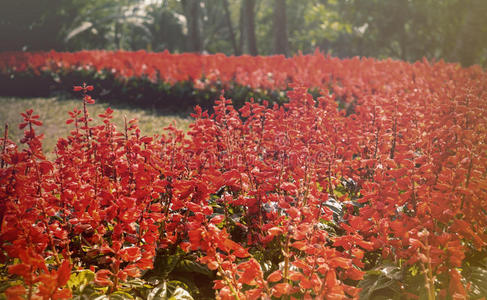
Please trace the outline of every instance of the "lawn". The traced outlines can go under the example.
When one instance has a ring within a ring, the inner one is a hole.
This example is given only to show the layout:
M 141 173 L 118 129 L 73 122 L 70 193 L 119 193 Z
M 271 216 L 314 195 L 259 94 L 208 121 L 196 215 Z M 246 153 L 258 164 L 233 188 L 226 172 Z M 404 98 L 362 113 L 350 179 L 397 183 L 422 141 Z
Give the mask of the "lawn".
M 44 134 L 43 147 L 44 153 L 50 158 L 55 157 L 53 152 L 58 138 L 67 136 L 73 128 L 73 125 L 66 125 L 65 120 L 69 117 L 68 112 L 77 107 L 82 110 L 82 101 L 79 99 L 63 99 L 58 97 L 44 98 L 26 98 L 0 97 L 0 107 L 1 136 L 4 137 L 5 123 L 9 124 L 9 138 L 18 143 L 24 133 L 17 126 L 22 120 L 20 113 L 31 108 L 40 116 L 40 120 L 44 123 L 37 131 Z M 134 118 L 138 120 L 139 126 L 143 135 L 151 136 L 155 134 L 160 134 L 165 127 L 172 123 L 176 128 L 187 131 L 188 127 L 192 120 L 188 115 L 167 113 L 155 110 L 135 108 L 125 105 L 116 105 L 98 102 L 87 107 L 90 115 L 94 120 L 95 124 L 102 122 L 97 116 L 104 112 L 109 106 L 114 109 L 113 120 L 119 129 L 124 127 L 124 116 L 129 120 Z

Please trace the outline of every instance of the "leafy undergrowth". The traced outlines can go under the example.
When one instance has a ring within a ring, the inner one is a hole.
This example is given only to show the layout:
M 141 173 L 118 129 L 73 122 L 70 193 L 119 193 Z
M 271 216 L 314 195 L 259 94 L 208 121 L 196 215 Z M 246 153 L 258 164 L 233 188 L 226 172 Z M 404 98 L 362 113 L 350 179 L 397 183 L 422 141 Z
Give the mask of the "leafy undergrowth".
M 406 75 L 393 77 L 376 89 L 363 88 L 353 107 L 340 109 L 334 93 L 324 90 L 314 99 L 304 87 L 296 86 L 288 93 L 289 103 L 280 106 L 250 101 L 237 111 L 224 97 L 217 100 L 212 116 L 196 107 L 188 134 L 169 125 L 159 137 L 143 135 L 135 120 L 126 121 L 121 131 L 112 124 L 113 111 L 109 109 L 99 116 L 102 125 L 96 125 L 88 114 L 92 86 L 78 86 L 74 89 L 83 93 L 83 108 L 71 111 L 67 123 L 73 126 L 69 136 L 58 138 L 54 160 L 46 160 L 37 127 L 42 123 L 32 110 L 22 113 L 24 136 L 20 142 L 27 146 L 22 150 L 6 136 L 2 141 L 0 185 L 2 293 L 9 299 L 87 298 L 200 299 L 216 297 L 220 299 L 338 299 L 352 298 L 479 299 L 486 296 L 487 206 L 487 92 L 485 74 L 475 70 L 454 72 L 451 66 L 410 65 L 413 81 L 405 81 Z

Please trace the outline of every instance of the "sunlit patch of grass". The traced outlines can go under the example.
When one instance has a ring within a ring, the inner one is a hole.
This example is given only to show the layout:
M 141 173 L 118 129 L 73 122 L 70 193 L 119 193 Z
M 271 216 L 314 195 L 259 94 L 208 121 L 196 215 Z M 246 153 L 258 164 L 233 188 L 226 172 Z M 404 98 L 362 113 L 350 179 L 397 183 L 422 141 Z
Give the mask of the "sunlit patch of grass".
M 23 130 L 18 129 L 18 125 L 22 120 L 20 113 L 28 109 L 32 108 L 35 114 L 40 115 L 40 119 L 44 124 L 35 132 L 44 134 L 43 147 L 44 153 L 50 158 L 54 157 L 54 149 L 58 138 L 67 136 L 73 128 L 73 124 L 67 125 L 65 121 L 69 118 L 68 112 L 73 110 L 76 107 L 82 110 L 82 100 L 67 100 L 56 98 L 26 98 L 0 97 L 0 129 L 1 137 L 4 137 L 4 126 L 7 122 L 9 126 L 9 138 L 18 144 L 23 135 Z M 124 115 L 128 120 L 133 119 L 137 119 L 142 134 L 149 136 L 162 133 L 164 128 L 172 123 L 176 128 L 187 131 L 192 120 L 188 115 L 163 113 L 156 110 L 147 110 L 133 107 L 116 105 L 98 102 L 88 106 L 89 115 L 93 118 L 95 125 L 103 123 L 98 115 L 104 113 L 106 109 L 110 106 L 114 111 L 112 120 L 120 131 L 124 129 Z

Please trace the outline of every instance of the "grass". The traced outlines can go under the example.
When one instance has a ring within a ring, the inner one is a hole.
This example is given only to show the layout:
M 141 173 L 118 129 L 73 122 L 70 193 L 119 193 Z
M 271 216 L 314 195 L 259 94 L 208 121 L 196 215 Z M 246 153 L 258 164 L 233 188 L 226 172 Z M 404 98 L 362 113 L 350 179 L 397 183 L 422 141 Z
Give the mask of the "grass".
M 4 124 L 8 122 L 9 128 L 9 138 L 18 144 L 23 135 L 23 130 L 18 129 L 18 124 L 23 120 L 20 113 L 32 108 L 35 114 L 40 115 L 40 119 L 44 124 L 35 131 L 44 134 L 43 145 L 44 152 L 49 159 L 54 158 L 54 149 L 58 138 L 68 136 L 70 131 L 73 129 L 73 124 L 66 125 L 66 121 L 69 117 L 68 112 L 77 107 L 82 110 L 82 101 L 78 99 L 64 99 L 55 97 L 49 98 L 26 98 L 0 97 L 0 137 L 4 137 Z M 112 120 L 120 131 L 124 128 L 124 115 L 128 120 L 133 119 L 137 119 L 142 134 L 149 136 L 162 133 L 164 128 L 173 123 L 176 128 L 187 131 L 192 120 L 188 115 L 164 113 L 154 110 L 147 110 L 131 107 L 124 105 L 116 105 L 104 103 L 96 103 L 88 106 L 88 112 L 93 119 L 95 124 L 100 124 L 102 123 L 98 115 L 105 112 L 106 108 L 111 107 L 114 111 Z

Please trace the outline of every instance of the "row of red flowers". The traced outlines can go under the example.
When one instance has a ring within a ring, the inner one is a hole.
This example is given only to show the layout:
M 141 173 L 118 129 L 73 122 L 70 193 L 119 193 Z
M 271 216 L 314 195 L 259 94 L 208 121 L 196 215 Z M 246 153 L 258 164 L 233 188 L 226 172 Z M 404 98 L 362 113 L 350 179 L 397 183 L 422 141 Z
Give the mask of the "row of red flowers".
M 350 68 L 341 66 L 346 65 L 368 64 L 366 62 L 341 60 L 324 56 L 318 52 L 313 55 L 302 55 L 289 58 L 282 56 L 272 56 L 268 57 L 254 56 L 229 57 L 221 54 L 210 55 L 192 54 L 150 53 L 143 51 L 132 52 L 120 51 L 113 52 L 100 50 L 101 51 L 82 51 L 73 53 L 65 52 L 41 52 L 37 53 L 21 52 L 8 52 L 0 53 L 0 71 L 13 74 L 25 72 L 32 72 L 36 75 L 47 71 L 59 73 L 81 70 L 88 70 L 108 72 L 114 74 L 119 78 L 146 77 L 152 80 L 160 80 L 172 84 L 184 81 L 192 81 L 198 89 L 218 82 L 227 85 L 235 83 L 255 89 L 286 89 L 289 82 L 304 83 L 309 86 L 320 87 L 329 83 L 331 78 L 346 78 Z
M 206 55 L 185 53 L 181 54 L 172 54 L 168 52 L 156 53 L 141 51 L 135 52 L 94 50 L 70 53 L 66 52 L 0 52 L 0 73 L 15 77 L 17 75 L 26 73 L 37 75 L 44 73 L 56 74 L 56 80 L 70 73 L 86 71 L 111 74 L 122 80 L 145 77 L 154 82 L 161 81 L 174 85 L 179 82 L 191 82 L 195 88 L 200 89 L 215 86 L 227 88 L 237 85 L 244 86 L 257 90 L 286 90 L 290 84 L 298 84 L 311 88 L 330 89 L 342 100 L 349 102 L 358 97 L 371 93 L 385 93 L 394 92 L 398 87 L 403 88 L 416 84 L 415 78 L 422 80 L 426 73 L 434 77 L 437 70 L 445 80 L 451 80 L 457 72 L 470 77 L 483 76 L 480 68 L 461 69 L 458 65 L 441 62 L 431 65 L 426 61 L 412 65 L 405 62 L 389 60 L 382 61 L 362 58 L 340 59 L 324 55 L 318 51 L 313 54 L 296 56 L 289 58 L 282 56 L 226 56 L 222 54 Z
M 103 122 L 97 125 L 89 116 L 86 104 L 94 101 L 87 93 L 93 88 L 83 85 L 74 89 L 83 92 L 83 110 L 73 109 L 67 123 L 74 127 L 71 135 L 58 140 L 55 161 L 47 161 L 42 152 L 41 139 L 34 127 L 42 124 L 31 110 L 22 114 L 26 148 L 22 151 L 6 137 L 2 141 L 0 188 L 2 220 L 0 236 L 2 261 L 11 277 L 23 280 L 4 291 L 8 297 L 70 298 L 73 292 L 66 285 L 75 270 L 92 269 L 95 273 L 95 284 L 114 294 L 126 280 L 143 276 L 152 267 L 159 250 L 178 248 L 217 273 L 214 288 L 221 299 L 266 299 L 283 297 L 339 299 L 358 296 L 364 273 L 386 260 L 421 279 L 422 285 L 416 287 L 406 278 L 400 279 L 400 291 L 410 297 L 425 292 L 430 299 L 449 295 L 459 299 L 478 294 L 478 288 L 463 280 L 466 258 L 487 249 L 487 75 L 480 69 L 460 69 L 457 65 L 420 63 L 413 65 L 395 61 L 352 60 L 341 62 L 345 76 L 333 94 L 323 88 L 321 97 L 314 99 L 305 88 L 298 86 L 288 93 L 290 102 L 280 107 L 250 102 L 237 111 L 224 97 L 216 102 L 215 113 L 210 116 L 196 107 L 195 121 L 187 135 L 169 126 L 160 137 L 145 137 L 132 120 L 119 132 L 111 122 L 111 110 L 100 116 Z M 339 109 L 335 97 L 350 96 L 349 109 Z M 318 60 L 319 56 L 304 56 L 293 59 Z

